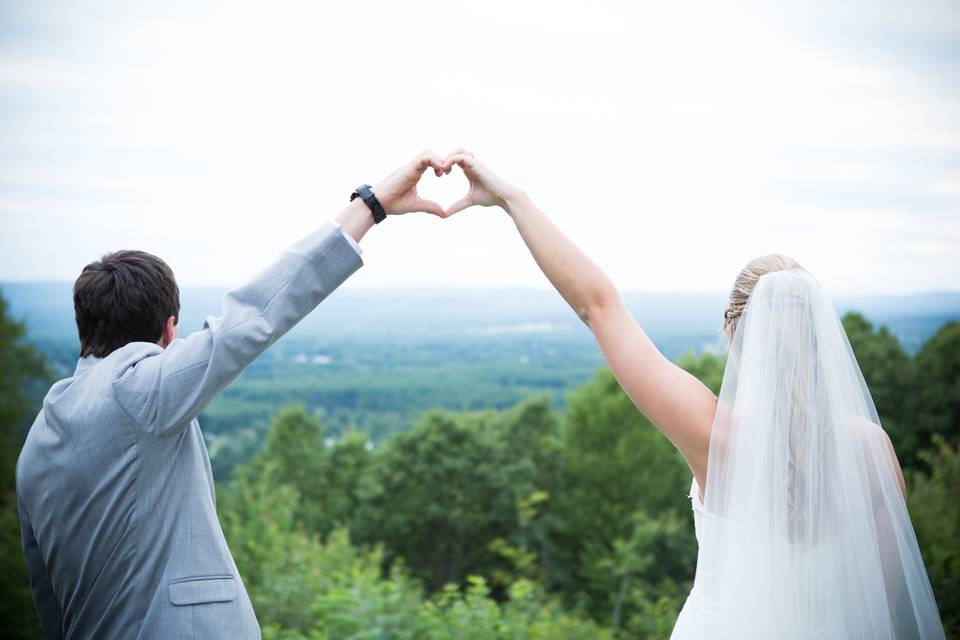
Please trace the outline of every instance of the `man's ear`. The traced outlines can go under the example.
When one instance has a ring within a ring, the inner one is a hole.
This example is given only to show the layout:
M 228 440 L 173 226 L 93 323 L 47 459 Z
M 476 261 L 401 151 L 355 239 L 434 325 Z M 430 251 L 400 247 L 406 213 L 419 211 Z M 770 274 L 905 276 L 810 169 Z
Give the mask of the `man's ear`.
M 169 316 L 165 324 L 163 335 L 159 344 L 162 348 L 166 348 L 176 338 L 178 317 L 176 316 Z

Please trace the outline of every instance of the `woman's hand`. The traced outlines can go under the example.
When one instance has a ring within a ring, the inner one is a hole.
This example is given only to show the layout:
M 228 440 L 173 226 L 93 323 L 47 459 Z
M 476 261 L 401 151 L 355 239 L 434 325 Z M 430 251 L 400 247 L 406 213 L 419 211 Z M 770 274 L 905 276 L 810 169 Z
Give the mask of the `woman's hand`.
M 397 215 L 413 212 L 424 212 L 443 217 L 449 215 L 438 203 L 421 198 L 417 191 L 417 185 L 422 175 L 429 166 L 439 178 L 443 173 L 444 163 L 437 154 L 429 150 L 425 150 L 373 187 L 373 192 L 388 215 Z
M 467 195 L 449 207 L 444 213 L 448 216 L 474 205 L 487 206 L 499 206 L 510 212 L 509 206 L 511 201 L 522 195 L 522 191 L 497 176 L 471 153 L 461 148 L 451 153 L 442 163 L 442 173 L 449 174 L 455 164 L 460 166 L 469 182 L 469 189 Z
M 710 431 L 717 403 L 716 396 L 698 380 L 666 359 L 628 311 L 608 276 L 585 254 L 520 190 L 499 178 L 467 151 L 461 148 L 443 160 L 443 172 L 448 174 L 454 164 L 461 166 L 470 184 L 468 195 L 447 209 L 447 216 L 474 205 L 503 207 L 507 211 L 539 267 L 564 299 L 592 331 L 610 369 L 633 402 L 674 444 L 685 457 L 703 489 L 706 483 L 705 473 Z

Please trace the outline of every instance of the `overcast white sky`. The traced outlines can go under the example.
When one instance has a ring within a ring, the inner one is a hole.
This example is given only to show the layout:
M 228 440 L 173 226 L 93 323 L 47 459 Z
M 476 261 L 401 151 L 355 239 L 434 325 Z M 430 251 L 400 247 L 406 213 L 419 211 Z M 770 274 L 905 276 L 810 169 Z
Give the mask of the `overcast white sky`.
M 141 248 L 168 260 L 182 284 L 234 284 L 261 268 L 282 248 L 337 212 L 357 184 L 376 181 L 424 146 L 442 153 L 465 144 L 499 173 L 521 185 L 627 290 L 726 291 L 740 266 L 755 255 L 777 250 L 795 256 L 835 292 L 890 293 L 960 289 L 960 2 L 793 3 L 760 4 L 704 3 L 509 2 L 208 2 L 31 2 L 0 0 L 0 280 L 73 279 L 85 263 L 112 249 Z M 547 286 L 501 210 L 475 208 L 446 221 L 411 216 L 386 221 L 364 239 L 366 265 L 348 286 L 496 285 Z M 465 186 L 462 175 L 440 181 L 428 175 L 422 190 L 448 205 Z

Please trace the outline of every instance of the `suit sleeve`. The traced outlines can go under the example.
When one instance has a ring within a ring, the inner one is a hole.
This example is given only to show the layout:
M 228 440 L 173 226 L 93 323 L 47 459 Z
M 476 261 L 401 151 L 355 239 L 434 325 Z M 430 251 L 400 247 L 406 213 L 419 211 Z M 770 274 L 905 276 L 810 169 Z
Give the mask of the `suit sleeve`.
M 202 329 L 184 339 L 175 340 L 165 349 L 157 348 L 155 353 L 118 366 L 113 384 L 116 401 L 141 429 L 159 435 L 182 429 L 208 405 L 210 401 L 268 347 L 303 318 L 363 264 L 360 257 L 338 228 L 328 223 L 284 252 L 273 264 L 246 284 L 226 295 L 220 317 L 207 319 Z
M 61 606 L 54 593 L 43 562 L 35 536 L 27 513 L 18 499 L 17 505 L 20 523 L 22 547 L 29 573 L 33 599 L 45 636 L 49 640 L 59 640 L 63 638 L 63 622 Z

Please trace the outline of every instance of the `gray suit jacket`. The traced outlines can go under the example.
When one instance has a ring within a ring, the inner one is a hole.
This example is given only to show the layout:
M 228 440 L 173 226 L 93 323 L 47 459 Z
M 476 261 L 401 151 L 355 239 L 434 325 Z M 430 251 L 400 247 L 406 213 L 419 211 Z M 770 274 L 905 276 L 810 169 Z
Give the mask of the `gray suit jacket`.
M 20 454 L 16 475 L 22 541 L 37 609 L 47 638 L 163 639 L 260 638 L 259 625 L 218 522 L 210 461 L 196 417 L 208 403 L 252 361 L 363 264 L 357 252 L 339 230 L 329 223 L 289 249 L 253 280 L 226 296 L 220 318 L 208 318 L 201 330 L 162 349 L 154 343 L 130 343 L 102 359 L 82 358 L 73 377 L 57 382 L 48 393 Z

